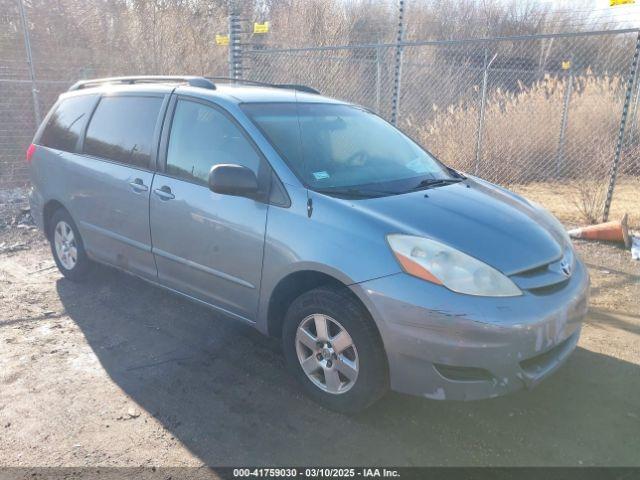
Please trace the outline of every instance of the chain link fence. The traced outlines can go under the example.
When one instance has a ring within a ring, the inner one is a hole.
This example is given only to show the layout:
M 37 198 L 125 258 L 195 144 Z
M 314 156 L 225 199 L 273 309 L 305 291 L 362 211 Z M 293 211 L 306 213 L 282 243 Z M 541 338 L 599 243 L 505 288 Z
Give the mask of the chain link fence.
M 512 184 L 578 178 L 606 178 L 613 161 L 637 33 L 626 31 L 588 35 L 568 36 L 525 37 L 474 41 L 431 42 L 403 46 L 398 107 L 398 126 L 429 148 L 444 161 L 463 170 L 502 184 Z M 246 77 L 252 80 L 274 83 L 299 83 L 315 87 L 324 94 L 362 105 L 390 120 L 393 116 L 393 83 L 397 48 L 393 45 L 369 45 L 245 51 Z M 640 164 L 630 148 L 638 142 L 637 107 L 637 85 L 635 83 L 621 172 L 640 176 Z M 594 56 L 590 45 L 608 45 L 599 55 Z
M 570 185 L 594 204 L 590 207 L 601 216 L 612 171 L 626 102 L 628 115 L 616 171 L 619 182 L 640 181 L 639 85 L 632 64 L 637 47 L 638 30 L 558 34 L 471 40 L 429 41 L 293 48 L 271 48 L 267 45 L 242 46 L 242 75 L 245 79 L 273 83 L 297 83 L 312 86 L 327 95 L 365 106 L 399 126 L 447 164 L 511 188 L 535 185 Z M 197 65 L 202 74 L 226 75 L 229 70 L 227 52 L 212 43 L 196 52 L 183 50 L 169 56 L 168 65 L 148 58 L 131 63 L 107 52 L 79 47 L 71 34 L 68 44 L 48 45 L 47 36 L 21 15 L 20 1 L 1 0 L 0 23 L 0 191 L 29 184 L 24 154 L 40 119 L 60 94 L 79 78 L 121 74 L 143 74 L 198 73 L 181 71 L 182 62 L 189 55 L 189 65 Z M 26 24 L 31 35 L 33 62 L 24 29 Z M 65 51 L 63 57 L 48 55 L 54 51 Z
M 622 123 L 625 100 L 629 95 L 627 120 L 617 172 L 622 179 L 640 177 L 638 117 L 639 90 L 633 63 L 638 37 L 637 29 L 604 32 L 542 35 L 475 40 L 408 42 L 396 44 L 253 50 L 244 53 L 245 77 L 252 80 L 277 83 L 298 83 L 312 86 L 327 95 L 365 106 L 392 122 L 396 116 L 398 126 L 448 164 L 491 181 L 517 189 L 520 185 L 543 184 L 569 185 L 591 202 L 593 213 L 602 214 Z
M 13 198 L 11 190 L 23 189 L 29 182 L 25 153 L 39 123 L 58 97 L 79 79 L 123 75 L 161 75 L 184 74 L 220 76 L 228 73 L 228 52 L 215 44 L 215 33 L 227 29 L 226 10 L 225 2 L 211 2 L 210 8 L 204 11 L 166 3 L 160 11 L 154 10 L 155 4 L 126 5 L 116 2 L 82 3 L 12 0 L 0 0 L 0 210 L 5 198 Z M 83 16 L 84 27 L 92 33 L 90 37 L 68 23 L 69 9 Z

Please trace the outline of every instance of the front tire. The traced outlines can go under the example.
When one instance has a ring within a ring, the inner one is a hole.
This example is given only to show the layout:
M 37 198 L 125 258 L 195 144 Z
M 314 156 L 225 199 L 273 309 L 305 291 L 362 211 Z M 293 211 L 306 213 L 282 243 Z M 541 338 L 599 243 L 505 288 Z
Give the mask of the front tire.
M 377 328 L 367 312 L 355 298 L 344 288 L 320 287 L 304 293 L 294 300 L 287 311 L 283 328 L 283 350 L 289 368 L 311 398 L 325 407 L 343 413 L 355 413 L 369 406 L 383 396 L 388 389 L 388 370 L 385 352 Z
M 85 278 L 90 269 L 91 263 L 87 255 L 79 232 L 73 220 L 68 212 L 64 209 L 60 208 L 54 212 L 49 223 L 50 227 L 49 235 L 48 235 L 54 260 L 61 273 L 67 278 L 73 281 L 79 281 Z

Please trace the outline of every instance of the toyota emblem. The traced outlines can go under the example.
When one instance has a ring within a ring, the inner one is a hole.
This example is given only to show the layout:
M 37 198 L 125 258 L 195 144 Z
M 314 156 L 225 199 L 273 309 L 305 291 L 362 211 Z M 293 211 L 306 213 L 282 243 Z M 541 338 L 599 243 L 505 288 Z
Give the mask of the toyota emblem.
M 570 276 L 572 272 L 572 268 L 570 264 L 567 260 L 563 260 L 560 264 L 561 271 L 562 271 L 564 275 L 568 277 Z

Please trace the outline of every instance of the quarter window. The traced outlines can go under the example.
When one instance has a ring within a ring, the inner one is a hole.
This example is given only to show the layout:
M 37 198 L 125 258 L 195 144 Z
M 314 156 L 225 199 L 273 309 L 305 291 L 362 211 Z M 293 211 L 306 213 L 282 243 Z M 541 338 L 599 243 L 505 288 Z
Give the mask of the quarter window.
M 142 168 L 149 168 L 155 128 L 163 99 L 159 97 L 113 96 L 102 97 L 99 103 L 89 125 L 84 145 L 84 152 L 91 155 Z
M 71 152 L 75 152 L 77 143 L 82 132 L 86 124 L 97 99 L 97 95 L 82 95 L 67 98 L 61 101 L 51 116 L 38 142 L 39 144 L 51 148 Z
M 259 175 L 261 160 L 259 155 L 240 129 L 223 113 L 217 109 L 200 103 L 186 100 L 179 100 L 176 106 L 172 124 L 167 156 L 166 173 L 170 175 L 207 186 L 209 173 L 212 167 L 218 164 L 236 164 L 246 166 Z

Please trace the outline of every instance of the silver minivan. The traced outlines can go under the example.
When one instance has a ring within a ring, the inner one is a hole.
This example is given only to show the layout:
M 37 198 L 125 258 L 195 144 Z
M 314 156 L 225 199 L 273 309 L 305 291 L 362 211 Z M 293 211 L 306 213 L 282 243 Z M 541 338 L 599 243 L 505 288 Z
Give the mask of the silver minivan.
M 389 389 L 433 399 L 485 399 L 535 385 L 558 368 L 576 347 L 587 305 L 590 280 L 560 222 L 538 205 L 500 187 L 448 167 L 400 131 L 364 108 L 321 96 L 307 86 L 226 84 L 199 77 L 120 77 L 79 82 L 59 98 L 40 127 L 27 153 L 32 182 L 31 203 L 33 216 L 50 241 L 55 262 L 64 276 L 74 281 L 86 278 L 94 262 L 109 264 L 280 338 L 288 366 L 312 399 L 341 412 L 359 411 L 381 397 Z

